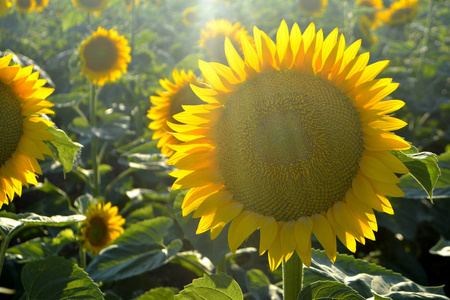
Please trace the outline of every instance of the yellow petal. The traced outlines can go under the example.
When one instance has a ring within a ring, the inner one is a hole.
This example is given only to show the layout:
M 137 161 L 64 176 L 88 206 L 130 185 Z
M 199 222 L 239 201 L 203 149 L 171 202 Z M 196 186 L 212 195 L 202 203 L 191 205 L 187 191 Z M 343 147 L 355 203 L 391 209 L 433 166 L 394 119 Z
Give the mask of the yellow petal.
M 258 214 L 248 211 L 244 211 L 239 215 L 232 221 L 228 232 L 228 236 L 229 246 L 232 253 L 235 253 L 237 249 L 244 241 L 248 236 L 256 230 L 258 226 L 258 222 L 262 217 L 262 215 Z
M 330 224 L 326 218 L 321 214 L 316 214 L 311 217 L 313 222 L 312 232 L 323 247 L 326 253 L 330 260 L 334 263 L 336 256 L 337 252 L 336 245 L 336 236 Z

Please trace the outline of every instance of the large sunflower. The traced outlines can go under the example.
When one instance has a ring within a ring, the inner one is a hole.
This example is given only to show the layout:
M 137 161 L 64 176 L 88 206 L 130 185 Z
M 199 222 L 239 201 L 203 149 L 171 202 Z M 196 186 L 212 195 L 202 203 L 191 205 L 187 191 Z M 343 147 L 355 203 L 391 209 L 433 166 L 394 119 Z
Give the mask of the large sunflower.
M 198 42 L 200 46 L 204 48 L 206 52 L 211 59 L 212 60 L 220 62 L 226 62 L 226 59 L 224 49 L 224 42 L 226 37 L 228 37 L 232 43 L 235 48 L 242 49 L 241 38 L 245 38 L 249 40 L 253 43 L 252 38 L 248 35 L 248 31 L 242 26 L 240 22 L 233 24 L 229 21 L 224 19 L 216 19 L 210 21 L 206 24 L 204 29 L 201 29 L 201 38 Z
M 385 11 L 378 14 L 379 18 L 383 20 L 386 24 L 391 26 L 394 25 L 398 25 L 403 24 L 412 19 L 416 14 L 418 9 L 419 3 L 418 5 L 418 0 L 400 0 L 392 3 L 389 9 Z
M 10 1 L 8 0 L 0 0 L 0 16 L 6 15 L 7 14 L 9 9 L 12 5 Z
M 109 4 L 109 0 L 72 0 L 73 5 L 77 7 L 85 10 L 92 13 L 99 13 L 107 8 L 108 4 Z
M 130 53 L 131 49 L 128 45 L 128 41 L 123 36 L 119 36 L 118 32 L 112 29 L 108 30 L 99 27 L 98 30 L 85 40 L 82 43 L 79 48 L 80 56 L 82 63 L 82 73 L 95 84 L 101 86 L 108 82 L 113 82 L 121 77 L 122 73 L 127 72 L 127 67 L 131 59 Z
M 17 11 L 24 13 L 31 12 L 34 8 L 36 4 L 36 1 L 34 0 L 15 0 L 15 6 Z
M 115 206 L 112 207 L 110 202 L 106 203 L 107 204 L 100 203 L 96 206 L 90 206 L 86 212 L 86 218 L 81 225 L 82 240 L 84 241 L 84 248 L 88 249 L 92 254 L 96 255 L 110 243 L 123 233 L 124 230 L 122 226 L 125 222 L 125 220 L 122 216 L 118 215 L 118 208 Z
M 197 86 L 201 84 L 193 72 L 189 70 L 187 74 L 184 70 L 179 71 L 175 68 L 172 75 L 174 82 L 173 84 L 169 79 L 160 80 L 160 84 L 167 91 L 157 91 L 158 96 L 151 96 L 150 99 L 153 106 L 148 112 L 147 117 L 154 121 L 149 124 L 149 128 L 155 131 L 152 138 L 159 141 L 157 145 L 161 149 L 161 153 L 167 156 L 171 156 L 173 152 L 171 145 L 175 145 L 179 143 L 178 139 L 171 134 L 172 130 L 168 127 L 167 122 L 170 122 L 176 124 L 181 124 L 173 118 L 173 115 L 183 111 L 183 105 L 194 105 L 203 103 L 191 89 L 190 84 Z
M 303 12 L 309 15 L 316 15 L 324 12 L 328 4 L 328 0 L 299 0 L 299 9 Z
M 197 234 L 210 230 L 214 240 L 229 221 L 228 242 L 233 253 L 256 228 L 260 230 L 260 254 L 268 251 L 270 269 L 275 270 L 283 259 L 288 260 L 295 250 L 308 267 L 311 260 L 311 232 L 318 239 L 332 262 L 336 260 L 336 235 L 351 252 L 356 250 L 356 240 L 363 244 L 366 238 L 373 240 L 377 225 L 373 209 L 392 214 L 393 210 L 386 196 L 404 196 L 403 192 L 395 185 L 400 181 L 394 173 L 408 173 L 407 168 L 389 151 L 407 149 L 411 146 L 401 138 L 389 131 L 403 127 L 407 123 L 387 115 L 405 105 L 401 100 L 380 101 L 397 88 L 397 84 L 386 78 L 374 79 L 389 62 L 383 61 L 368 65 L 369 53 L 356 55 L 360 46 L 360 40 L 346 48 L 344 36 L 339 37 L 337 28 L 324 39 L 322 30 L 316 31 L 313 23 L 302 33 L 296 23 L 290 32 L 284 20 L 278 30 L 275 43 L 263 32 L 254 27 L 255 50 L 248 40 L 243 39 L 244 61 L 227 38 L 224 49 L 230 67 L 215 63 L 198 62 L 203 76 L 212 88 L 191 87 L 206 104 L 199 106 L 185 106 L 185 111 L 173 117 L 187 125 L 171 126 L 177 138 L 184 141 L 168 161 L 179 169 L 170 174 L 177 178 L 172 189 L 190 189 L 183 200 L 182 209 L 184 217 L 195 211 L 193 218 L 200 218 Z
M 17 65 L 9 66 L 13 54 L 0 58 L 0 135 L 0 207 L 12 201 L 15 194 L 21 197 L 22 185 L 37 184 L 36 174 L 43 174 L 36 159 L 44 160 L 43 154 L 53 156 L 51 151 L 44 142 L 55 139 L 46 129 L 54 124 L 39 116 L 39 114 L 53 114 L 54 112 L 48 108 L 54 105 L 44 99 L 52 93 L 54 89 L 42 87 L 47 81 L 38 78 L 39 72 L 32 73 L 32 66 L 23 68 Z

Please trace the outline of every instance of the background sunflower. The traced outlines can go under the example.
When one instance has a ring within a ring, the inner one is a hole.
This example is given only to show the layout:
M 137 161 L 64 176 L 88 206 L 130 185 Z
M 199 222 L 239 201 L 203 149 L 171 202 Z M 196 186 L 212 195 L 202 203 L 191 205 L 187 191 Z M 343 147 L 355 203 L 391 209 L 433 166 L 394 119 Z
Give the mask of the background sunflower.
M 36 5 L 36 1 L 34 0 L 15 0 L 15 7 L 17 11 L 24 13 L 31 12 L 34 8 Z
M 109 0 L 72 0 L 73 5 L 77 7 L 87 11 L 91 13 L 99 13 L 106 9 L 109 3 Z

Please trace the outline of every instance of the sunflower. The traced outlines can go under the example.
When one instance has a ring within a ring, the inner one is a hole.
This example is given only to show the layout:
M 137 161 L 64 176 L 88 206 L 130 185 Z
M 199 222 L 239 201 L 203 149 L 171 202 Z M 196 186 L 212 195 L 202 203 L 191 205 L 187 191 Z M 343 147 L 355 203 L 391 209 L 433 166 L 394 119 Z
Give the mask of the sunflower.
M 197 11 L 195 7 L 189 7 L 185 9 L 182 14 L 182 19 L 183 23 L 187 26 L 189 26 L 198 21 L 198 15 Z
M 6 15 L 7 14 L 9 9 L 12 5 L 10 1 L 8 0 L 0 0 L 0 16 Z
M 22 185 L 37 184 L 36 174 L 43 174 L 36 159 L 44 160 L 44 155 L 54 156 L 44 141 L 54 140 L 54 138 L 46 129 L 54 124 L 38 115 L 55 113 L 48 108 L 54 105 L 44 99 L 52 93 L 54 89 L 42 87 L 47 81 L 38 78 L 40 73 L 36 72 L 32 73 L 32 66 L 23 68 L 17 65 L 9 66 L 13 54 L 0 58 L 0 92 L 2 96 L 0 102 L 0 143 L 1 147 L 0 152 L 0 207 L 12 201 L 15 194 L 21 197 Z
M 378 42 L 378 38 L 372 34 L 373 24 L 373 20 L 367 15 L 361 15 L 359 18 L 358 23 L 358 27 L 357 25 L 358 31 L 362 37 L 362 45 L 365 46 L 369 46 L 373 44 Z
M 31 12 L 34 8 L 36 4 L 36 1 L 34 0 L 15 0 L 15 6 L 17 11 L 24 13 Z
M 398 25 L 403 24 L 412 19 L 416 15 L 418 8 L 418 0 L 400 0 L 392 3 L 389 9 L 383 12 L 379 13 L 379 18 L 383 20 L 386 24 L 391 26 L 394 25 Z
M 96 206 L 94 205 L 89 207 L 86 212 L 86 219 L 82 222 L 81 227 L 82 240 L 84 241 L 84 248 L 88 249 L 92 254 L 96 255 L 104 248 L 122 234 L 124 230 L 122 226 L 125 222 L 125 219 L 118 215 L 118 208 L 115 206 L 112 207 L 110 202 L 106 203 L 107 204 L 100 203 Z
M 225 53 L 223 49 L 225 38 L 228 37 L 233 44 L 235 48 L 242 50 L 241 42 L 241 38 L 245 38 L 249 40 L 253 43 L 253 39 L 248 35 L 248 31 L 242 26 L 240 22 L 233 24 L 229 21 L 224 19 L 216 19 L 206 23 L 205 28 L 201 30 L 201 38 L 198 42 L 200 46 L 206 50 L 206 52 L 211 59 L 220 62 L 226 62 Z
M 125 0 L 125 5 L 127 6 L 127 10 L 131 10 L 133 5 L 133 0 Z M 136 7 L 138 6 L 140 1 L 138 0 L 134 0 L 134 6 Z
M 43 11 L 44 8 L 48 6 L 49 0 L 36 0 L 36 3 L 35 10 L 39 12 Z
M 157 145 L 161 149 L 161 153 L 168 157 L 172 155 L 173 151 L 170 145 L 175 145 L 179 143 L 178 139 L 173 136 L 170 132 L 172 131 L 166 123 L 169 122 L 176 124 L 182 124 L 174 119 L 173 115 L 183 111 L 182 105 L 194 105 L 203 103 L 191 89 L 190 84 L 197 86 L 202 85 L 193 72 L 189 70 L 187 74 L 184 70 L 179 71 L 175 68 L 172 75 L 174 82 L 173 84 L 169 79 L 160 80 L 161 86 L 167 90 L 165 91 L 157 91 L 159 96 L 150 96 L 151 103 L 154 105 L 148 112 L 147 117 L 154 121 L 149 124 L 149 128 L 155 131 L 152 138 L 159 141 Z
M 216 63 L 198 62 L 209 89 L 192 85 L 193 91 L 207 104 L 194 106 L 184 106 L 185 111 L 173 117 L 187 125 L 170 125 L 175 132 L 175 137 L 183 141 L 167 162 L 180 169 L 171 173 L 176 179 L 171 189 L 189 189 L 182 204 L 183 216 L 193 213 L 193 218 L 200 218 L 197 234 L 210 230 L 212 239 L 216 238 L 227 223 L 231 222 L 228 232 L 228 243 L 233 253 L 252 232 L 260 228 L 260 255 L 267 251 L 271 270 L 276 269 L 284 258 L 286 262 L 295 250 L 307 267 L 311 261 L 311 232 L 318 239 L 332 262 L 336 260 L 336 235 L 351 252 L 356 250 L 356 241 L 364 243 L 366 238 L 373 240 L 377 225 L 373 209 L 392 214 L 393 210 L 386 196 L 404 196 L 403 192 L 395 185 L 400 181 L 394 173 L 407 173 L 408 169 L 389 151 L 407 149 L 411 146 L 401 138 L 389 131 L 403 127 L 407 123 L 387 115 L 405 105 L 401 100 L 380 101 L 399 86 L 386 78 L 374 79 L 389 62 L 383 61 L 368 65 L 369 53 L 356 55 L 360 46 L 360 40 L 346 48 L 344 36 L 335 29 L 324 39 L 322 30 L 316 31 L 313 22 L 302 34 L 296 23 L 290 32 L 284 20 L 278 30 L 275 44 L 266 34 L 254 27 L 255 49 L 248 40 L 243 39 L 244 59 L 237 53 L 230 40 L 226 38 L 225 49 L 229 67 Z
M 364 22 L 364 26 L 370 26 L 367 28 L 371 29 L 375 29 L 381 25 L 382 25 L 383 21 L 379 16 L 379 13 L 380 15 L 382 9 L 384 9 L 384 5 L 382 0 L 357 0 L 356 2 L 358 6 L 371 8 L 375 10 L 379 10 L 376 12 L 369 13 L 362 15 L 365 16 L 365 17 L 363 21 Z M 360 25 L 361 24 L 361 20 L 359 20 Z
M 328 4 L 328 0 L 300 0 L 299 3 L 299 9 L 303 12 L 309 15 L 316 15 L 324 12 Z
M 105 10 L 109 3 L 109 0 L 72 0 L 73 5 L 77 7 L 85 10 L 92 13 L 99 13 L 104 10 Z
M 123 36 L 119 36 L 118 32 L 112 29 L 108 30 L 99 27 L 98 30 L 85 40 L 82 43 L 79 48 L 80 55 L 82 63 L 82 73 L 95 84 L 101 86 L 108 82 L 113 82 L 120 78 L 123 73 L 127 72 L 127 65 L 131 60 L 130 53 L 131 49 L 128 45 L 128 41 Z

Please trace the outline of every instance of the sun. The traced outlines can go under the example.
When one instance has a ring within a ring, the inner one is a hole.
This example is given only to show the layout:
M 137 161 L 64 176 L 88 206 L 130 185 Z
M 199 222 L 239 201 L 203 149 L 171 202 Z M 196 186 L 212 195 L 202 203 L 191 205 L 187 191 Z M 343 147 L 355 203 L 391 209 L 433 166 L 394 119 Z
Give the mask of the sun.
M 361 41 L 356 42 L 346 47 L 345 38 L 335 29 L 327 37 L 311 23 L 303 33 L 295 23 L 290 32 L 284 20 L 277 31 L 275 44 L 261 29 L 254 28 L 255 48 L 248 40 L 243 39 L 244 60 L 238 53 L 230 40 L 226 38 L 225 51 L 229 66 L 201 61 L 199 66 L 209 87 L 190 86 L 205 103 L 201 106 L 184 106 L 185 111 L 173 116 L 187 125 L 173 127 L 175 137 L 182 141 L 168 162 L 179 169 L 170 174 L 177 178 L 171 189 L 189 189 L 182 204 L 183 216 L 193 213 L 193 218 L 201 218 L 196 233 L 210 232 L 213 240 L 229 222 L 228 243 L 233 253 L 253 231 L 260 229 L 260 254 L 267 252 L 271 270 L 276 269 L 284 258 L 286 262 L 296 250 L 306 267 L 311 263 L 311 234 L 315 235 L 333 263 L 336 258 L 336 235 L 350 251 L 356 251 L 356 242 L 365 243 L 365 238 L 374 240 L 377 224 L 373 210 L 393 214 L 393 209 L 386 196 L 404 196 L 396 184 L 400 182 L 395 173 L 407 173 L 408 169 L 389 151 L 408 149 L 411 145 L 390 131 L 404 127 L 406 123 L 388 115 L 405 105 L 401 100 L 383 100 L 399 86 L 388 78 L 374 79 L 387 66 L 388 60 L 368 65 L 369 53 L 357 55 Z
M 43 175 L 37 160 L 45 160 L 44 155 L 54 156 L 45 142 L 55 139 L 46 129 L 54 124 L 40 115 L 55 113 L 49 108 L 54 105 L 45 99 L 53 92 L 52 88 L 43 87 L 47 81 L 39 78 L 39 72 L 32 73 L 32 65 L 24 68 L 17 65 L 9 66 L 13 54 L 0 58 L 0 92 L 1 96 L 0 105 L 0 142 L 2 146 L 0 150 L 0 207 L 12 201 L 15 195 L 21 196 L 22 186 L 37 185 L 36 174 Z
M 124 37 L 119 35 L 118 32 L 113 29 L 107 30 L 99 26 L 98 30 L 85 40 L 82 43 L 79 48 L 79 51 L 82 64 L 82 74 L 95 84 L 101 86 L 107 83 L 113 82 L 120 78 L 122 74 L 127 72 L 128 63 L 132 61 L 130 55 L 131 49 L 128 45 L 128 41 Z
M 123 227 L 125 220 L 122 216 L 118 215 L 118 209 L 116 206 L 112 206 L 110 202 L 106 203 L 100 203 L 96 206 L 90 206 L 86 212 L 86 219 L 82 222 L 81 227 L 82 238 L 84 247 L 89 250 L 92 254 L 96 255 L 104 248 L 118 237 L 124 231 Z
M 161 153 L 168 157 L 171 156 L 174 151 L 171 146 L 178 144 L 179 140 L 172 135 L 173 131 L 168 125 L 167 122 L 174 124 L 182 124 L 173 118 L 174 115 L 182 111 L 183 111 L 183 105 L 194 105 L 203 103 L 192 90 L 190 84 L 201 86 L 201 81 L 198 80 L 194 73 L 190 70 L 186 73 L 186 71 L 174 69 L 172 75 L 174 81 L 173 83 L 168 79 L 160 80 L 160 84 L 166 91 L 157 91 L 158 96 L 151 96 L 150 99 L 153 106 L 148 112 L 147 117 L 152 121 L 149 125 L 150 130 L 154 130 L 153 139 L 158 141 L 157 147 L 161 149 Z

